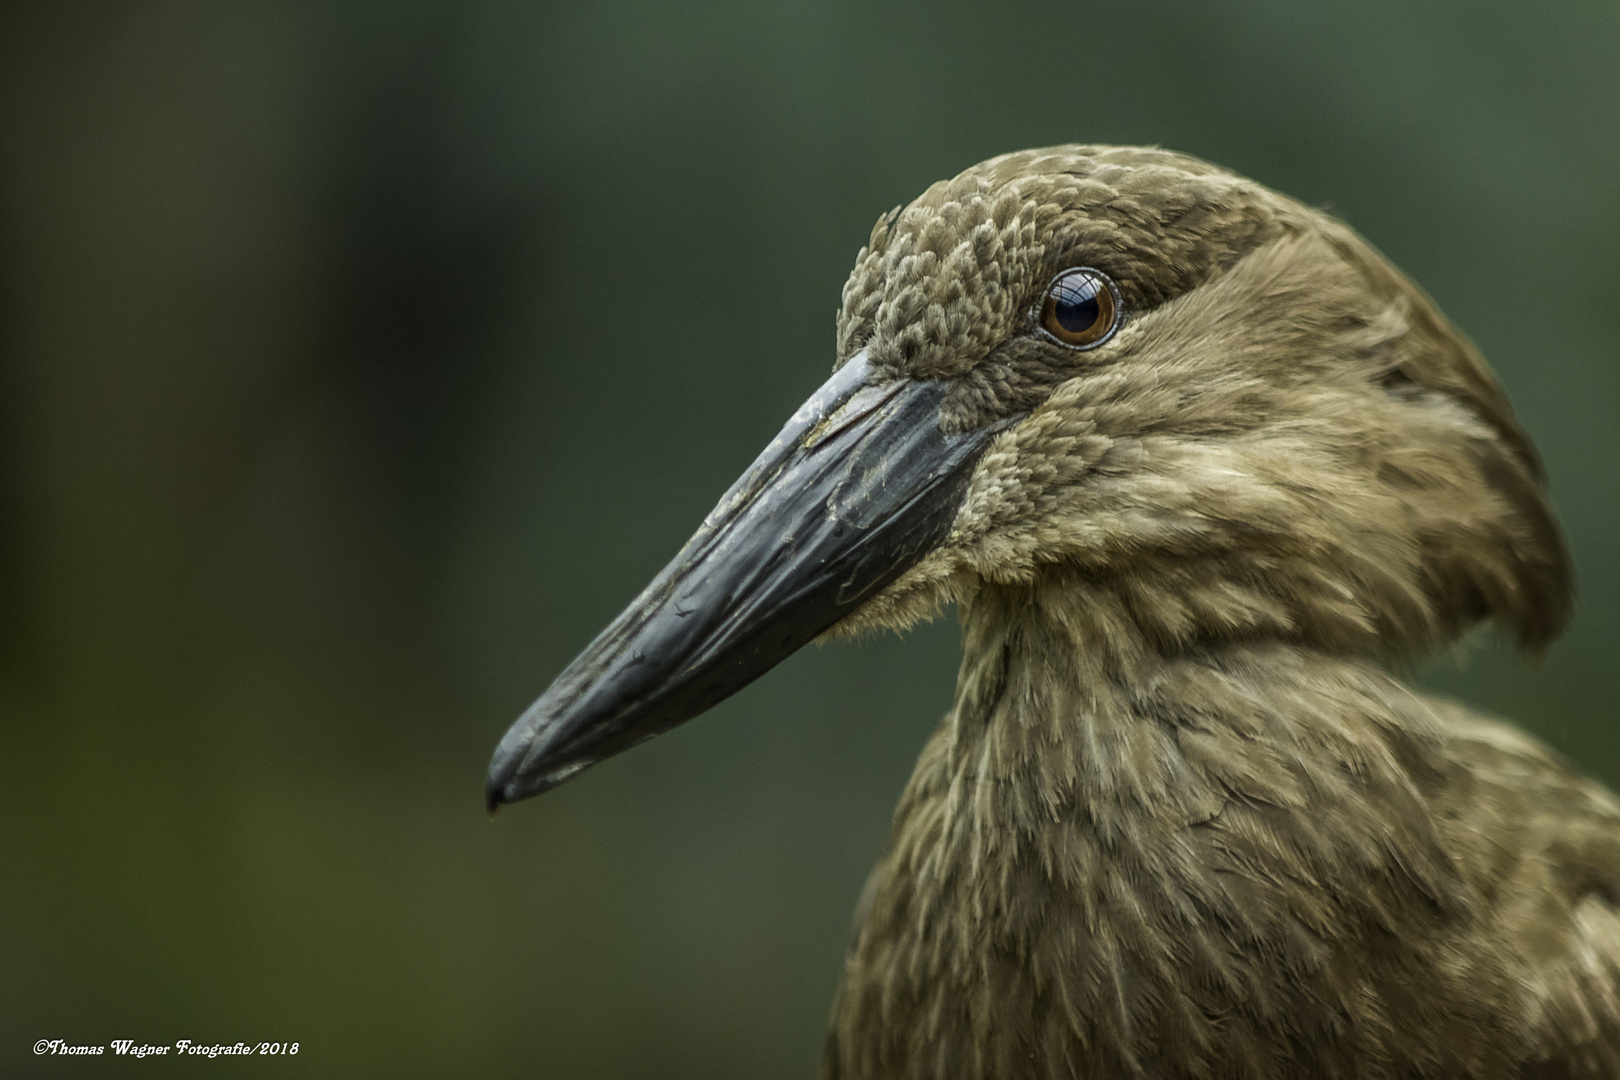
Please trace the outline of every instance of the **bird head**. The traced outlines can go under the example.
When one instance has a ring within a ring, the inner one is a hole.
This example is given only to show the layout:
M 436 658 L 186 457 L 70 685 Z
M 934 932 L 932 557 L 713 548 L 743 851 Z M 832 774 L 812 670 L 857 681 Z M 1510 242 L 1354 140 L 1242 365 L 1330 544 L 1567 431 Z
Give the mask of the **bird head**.
M 1570 609 L 1570 571 L 1534 451 L 1481 356 L 1420 291 L 1342 222 L 1199 160 L 1155 149 L 1071 146 L 994 157 L 880 218 L 844 289 L 835 371 L 727 494 L 676 558 L 510 729 L 490 765 L 490 806 L 530 795 L 709 708 L 818 635 L 907 625 L 987 587 L 1053 588 L 1122 613 L 1148 647 L 1171 652 L 1239 639 L 1280 638 L 1335 652 L 1400 655 L 1435 647 L 1480 620 L 1497 619 L 1534 651 L 1558 633 Z

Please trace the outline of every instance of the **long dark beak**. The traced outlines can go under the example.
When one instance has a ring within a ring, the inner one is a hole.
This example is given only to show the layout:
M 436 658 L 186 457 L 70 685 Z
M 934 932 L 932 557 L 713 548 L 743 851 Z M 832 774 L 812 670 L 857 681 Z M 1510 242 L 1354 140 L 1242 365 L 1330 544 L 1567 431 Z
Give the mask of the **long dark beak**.
M 587 767 L 692 718 L 750 683 L 889 584 L 945 539 L 958 511 L 972 466 L 992 435 L 1007 423 L 955 434 L 942 430 L 941 408 L 947 389 L 942 381 L 873 381 L 864 351 L 851 358 L 813 395 L 723 498 L 682 550 L 629 607 L 579 655 L 507 732 L 491 759 L 487 791 L 489 809 L 546 791 Z

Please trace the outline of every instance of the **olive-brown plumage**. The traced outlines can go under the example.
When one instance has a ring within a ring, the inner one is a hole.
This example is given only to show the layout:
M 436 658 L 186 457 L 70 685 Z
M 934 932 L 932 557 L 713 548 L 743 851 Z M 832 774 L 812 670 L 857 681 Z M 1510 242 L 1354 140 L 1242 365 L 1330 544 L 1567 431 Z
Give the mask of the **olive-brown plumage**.
M 1420 291 L 1342 223 L 1203 162 L 1155 149 L 1073 146 L 996 157 L 880 219 L 846 286 L 838 326 L 839 371 L 733 490 L 678 559 L 512 729 L 491 768 L 491 804 L 533 793 L 708 706 L 816 633 L 904 626 L 954 601 L 962 622 L 964 660 L 953 707 L 924 751 L 896 813 L 892 841 L 863 894 L 823 1060 L 828 1078 L 1620 1077 L 1620 803 L 1521 732 L 1405 686 L 1403 663 L 1493 619 L 1535 652 L 1557 635 L 1570 611 L 1569 567 L 1534 452 L 1484 361 Z

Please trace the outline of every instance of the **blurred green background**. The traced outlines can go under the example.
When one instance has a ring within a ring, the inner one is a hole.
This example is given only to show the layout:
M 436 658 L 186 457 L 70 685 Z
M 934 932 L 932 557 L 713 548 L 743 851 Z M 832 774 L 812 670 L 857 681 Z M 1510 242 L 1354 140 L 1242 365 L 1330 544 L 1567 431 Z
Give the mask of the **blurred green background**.
M 1620 4 L 1464 2 L 1035 4 L 377 2 L 10 4 L 0 15 L 0 1074 L 46 1076 L 137 1067 L 33 1058 L 35 1038 L 301 1042 L 297 1059 L 200 1066 L 329 1076 L 806 1077 L 813 1074 L 853 904 L 918 748 L 950 700 L 958 646 L 949 618 L 907 636 L 806 651 L 704 718 L 489 822 L 480 786 L 495 739 L 566 661 L 652 576 L 832 363 L 833 313 L 847 269 L 877 214 L 992 153 L 1066 141 L 1154 142 L 1210 158 L 1346 217 L 1417 279 L 1484 348 L 1544 453 L 1580 573 L 1578 622 L 1538 669 L 1486 641 L 1469 664 L 1431 664 L 1423 678 L 1521 720 L 1596 775 L 1620 783 L 1615 647 L 1620 638 L 1617 238 L 1620 234 Z

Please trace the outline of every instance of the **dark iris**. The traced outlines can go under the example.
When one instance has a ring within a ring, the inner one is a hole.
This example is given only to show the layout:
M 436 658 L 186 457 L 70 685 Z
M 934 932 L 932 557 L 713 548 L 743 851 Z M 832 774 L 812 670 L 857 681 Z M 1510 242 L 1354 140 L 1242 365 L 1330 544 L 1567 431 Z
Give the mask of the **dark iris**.
M 1042 306 L 1042 327 L 1064 344 L 1078 347 L 1098 344 L 1112 332 L 1116 323 L 1118 307 L 1112 284 L 1100 272 L 1087 268 L 1076 268 L 1058 275 L 1048 287 Z

